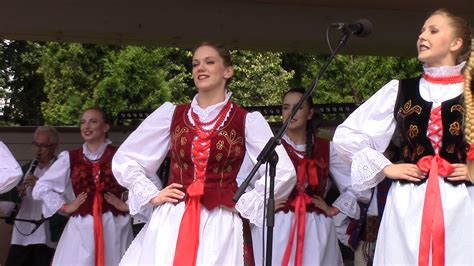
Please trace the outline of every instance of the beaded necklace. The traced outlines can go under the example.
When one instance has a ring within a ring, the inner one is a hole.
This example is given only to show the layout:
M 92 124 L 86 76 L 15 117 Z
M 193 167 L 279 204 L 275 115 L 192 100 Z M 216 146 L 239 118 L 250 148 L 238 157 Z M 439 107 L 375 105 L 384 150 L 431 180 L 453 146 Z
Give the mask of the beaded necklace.
M 195 110 L 191 109 L 191 115 L 195 123 L 196 131 L 197 129 L 198 134 L 202 132 L 210 135 L 218 127 L 219 127 L 225 118 L 227 113 L 231 106 L 231 104 L 229 100 L 224 107 L 221 110 L 216 117 L 211 120 L 206 122 L 202 122 L 199 117 L 194 111 Z M 208 129 L 207 130 L 202 127 L 209 125 L 210 125 L 215 122 L 214 126 L 212 128 Z
M 464 81 L 464 76 L 462 75 L 458 75 L 439 77 L 435 77 L 425 73 L 423 74 L 423 78 L 427 81 L 431 83 L 437 84 L 441 84 L 445 85 L 450 84 L 460 83 Z

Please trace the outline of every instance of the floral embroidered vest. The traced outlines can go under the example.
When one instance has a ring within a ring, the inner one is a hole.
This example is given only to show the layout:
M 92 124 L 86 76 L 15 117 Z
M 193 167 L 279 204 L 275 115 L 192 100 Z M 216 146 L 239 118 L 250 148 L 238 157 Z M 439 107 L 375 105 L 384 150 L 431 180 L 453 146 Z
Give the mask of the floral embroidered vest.
M 220 205 L 222 205 L 232 208 L 236 205 L 231 199 L 238 188 L 236 178 L 242 164 L 246 150 L 245 147 L 245 118 L 248 111 L 233 104 L 228 117 L 223 126 L 216 130 L 211 138 L 211 145 L 207 164 L 205 181 L 204 194 L 201 198 L 201 202 L 209 211 Z M 195 128 L 190 122 L 187 115 L 190 108 L 190 104 L 177 105 L 173 115 L 170 131 L 171 137 L 170 158 L 171 156 L 169 184 L 174 183 L 178 183 L 184 186 L 183 191 L 185 192 L 188 186 L 193 182 L 194 176 L 194 165 L 191 158 L 192 150 L 192 142 L 196 134 Z
M 400 80 L 399 90 L 395 106 L 394 113 L 401 140 L 402 157 L 405 162 L 410 163 L 417 163 L 420 158 L 429 155 L 434 155 L 435 152 L 427 135 L 428 126 L 432 103 L 423 100 L 419 92 L 419 82 L 420 78 L 411 78 L 409 79 Z M 466 159 L 466 154 L 469 147 L 464 139 L 463 126 L 464 111 L 463 102 L 462 94 L 454 98 L 441 103 L 441 110 L 443 129 L 442 145 L 439 151 L 439 156 L 451 163 L 464 163 Z
M 81 148 L 69 151 L 72 186 L 76 196 L 83 192 L 87 193 L 86 201 L 73 213 L 70 215 L 75 216 L 79 215 L 84 216 L 88 214 L 92 216 L 92 211 L 93 201 L 96 189 L 94 178 L 92 171 L 92 164 L 83 154 L 83 148 Z M 120 198 L 122 194 L 126 189 L 119 185 L 112 173 L 111 165 L 113 156 L 118 148 L 108 145 L 105 150 L 104 153 L 98 162 L 100 165 L 100 180 L 105 183 L 105 189 L 103 193 L 109 192 Z M 115 217 L 120 214 L 125 215 L 126 213 L 120 211 L 103 199 L 102 214 L 111 211 Z
M 318 180 L 318 186 L 312 186 L 308 184 L 305 189 L 306 194 L 311 197 L 320 196 L 324 198 L 324 194 L 325 194 L 329 176 L 329 141 L 324 139 L 318 138 L 314 138 L 314 142 L 312 159 L 316 161 Z M 282 144 L 285 148 L 295 168 L 298 169 L 299 162 L 302 160 L 294 151 L 293 153 L 293 147 L 284 140 L 282 140 Z M 287 205 L 283 208 L 281 210 L 286 212 L 290 210 L 294 211 L 292 206 L 290 204 L 297 194 L 297 189 L 295 187 L 288 198 Z M 317 209 L 312 203 L 306 206 L 306 212 L 315 212 L 321 213 L 321 210 Z

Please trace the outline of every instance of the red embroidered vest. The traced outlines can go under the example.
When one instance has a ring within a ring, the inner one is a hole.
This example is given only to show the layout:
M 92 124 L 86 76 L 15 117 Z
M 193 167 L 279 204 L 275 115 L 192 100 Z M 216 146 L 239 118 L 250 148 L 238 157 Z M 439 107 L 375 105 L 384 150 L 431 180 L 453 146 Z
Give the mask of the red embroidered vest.
M 215 131 L 211 139 L 211 143 L 206 172 L 204 194 L 201 198 L 201 204 L 209 210 L 221 205 L 233 208 L 236 204 L 231 200 L 237 189 L 236 177 L 240 169 L 246 151 L 245 146 L 245 118 L 248 111 L 233 104 L 228 117 L 223 126 Z M 174 112 L 170 130 L 171 138 L 170 156 L 171 158 L 169 184 L 174 183 L 178 183 L 184 186 L 183 191 L 186 192 L 187 187 L 191 184 L 194 178 L 194 167 L 191 156 L 192 142 L 196 134 L 194 126 L 190 122 L 187 115 L 190 108 L 190 104 L 177 105 Z
M 96 188 L 92 171 L 92 163 L 84 157 L 82 146 L 81 148 L 69 151 L 71 172 L 70 176 L 72 181 L 72 186 L 76 196 L 83 192 L 87 192 L 87 199 L 75 212 L 70 215 L 74 216 L 80 215 L 84 216 L 88 214 L 92 216 L 92 209 L 94 196 Z M 120 198 L 122 193 L 127 190 L 125 188 L 119 185 L 112 173 L 111 165 L 112 163 L 112 159 L 117 149 L 116 147 L 109 145 L 105 149 L 104 153 L 98 162 L 100 165 L 100 180 L 105 183 L 105 189 L 103 193 L 109 192 Z M 121 215 L 127 214 L 118 210 L 104 199 L 102 207 L 102 213 L 105 213 L 110 210 L 114 216 Z
M 314 138 L 313 154 L 312 158 L 316 161 L 317 168 L 318 182 L 318 186 L 312 186 L 308 184 L 305 189 L 305 193 L 310 197 L 319 196 L 324 197 L 329 176 L 329 141 L 324 139 L 318 138 Z M 285 148 L 296 169 L 298 169 L 299 164 L 302 159 L 293 151 L 293 147 L 284 140 L 282 140 L 282 144 Z M 293 207 L 289 204 L 297 197 L 297 190 L 295 185 L 295 187 L 288 197 L 287 203 L 285 207 L 280 210 L 287 212 L 289 210 L 294 211 Z M 315 212 L 321 213 L 321 211 L 312 204 L 306 206 L 306 212 Z

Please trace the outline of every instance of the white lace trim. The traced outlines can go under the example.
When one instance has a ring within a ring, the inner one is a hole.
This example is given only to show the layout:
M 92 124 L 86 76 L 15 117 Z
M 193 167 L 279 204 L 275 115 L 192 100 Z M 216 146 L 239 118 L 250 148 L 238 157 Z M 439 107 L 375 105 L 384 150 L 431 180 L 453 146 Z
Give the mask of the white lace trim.
M 45 218 L 51 217 L 53 215 L 66 203 L 63 197 L 59 194 L 51 190 L 46 187 L 37 187 L 39 188 L 33 190 L 34 192 L 33 198 L 37 199 L 41 199 L 43 202 L 42 206 L 42 211 Z
M 100 159 L 105 151 L 105 150 L 110 143 L 111 145 L 112 141 L 109 139 L 105 139 L 105 142 L 101 144 L 97 150 L 95 152 L 91 152 L 88 147 L 87 144 L 87 142 L 83 144 L 83 155 L 90 160 L 94 161 Z
M 385 166 L 392 164 L 383 154 L 372 149 L 367 147 L 362 150 L 354 154 L 354 157 L 352 162 L 351 169 L 352 185 L 355 190 L 362 190 L 369 189 L 375 186 L 383 180 L 385 176 L 382 171 Z
M 359 206 L 355 197 L 349 193 L 342 193 L 336 200 L 332 205 L 337 208 L 343 213 L 350 217 L 355 219 L 359 219 L 360 215 L 360 210 Z
M 263 199 L 255 190 L 251 190 L 251 191 L 244 193 L 238 201 L 235 207 L 239 212 L 241 216 L 247 219 L 256 226 L 261 227 L 263 226 L 263 215 L 264 203 Z
M 457 75 L 461 74 L 463 68 L 466 63 L 465 61 L 457 65 L 453 66 L 449 66 L 431 67 L 427 67 L 427 65 L 423 65 L 424 71 L 425 73 L 430 75 L 434 77 L 441 77 L 448 76 Z
M 194 126 L 195 124 L 192 118 L 191 113 L 191 109 L 197 114 L 200 119 L 204 122 L 216 117 L 221 110 L 227 103 L 230 99 L 232 92 L 226 92 L 224 101 L 205 108 L 201 108 L 198 103 L 199 94 L 195 95 L 191 103 L 191 107 L 188 111 L 187 116 L 189 122 Z M 221 124 L 217 127 L 222 127 L 225 123 L 229 117 L 234 105 L 232 104 L 225 117 Z M 216 124 L 215 123 L 202 127 L 205 129 L 210 129 Z
M 129 194 L 128 203 L 129 207 L 130 215 L 134 215 L 140 212 L 143 206 L 147 205 L 151 199 L 158 195 L 160 191 L 153 183 L 152 181 L 146 178 L 141 178 L 130 187 Z

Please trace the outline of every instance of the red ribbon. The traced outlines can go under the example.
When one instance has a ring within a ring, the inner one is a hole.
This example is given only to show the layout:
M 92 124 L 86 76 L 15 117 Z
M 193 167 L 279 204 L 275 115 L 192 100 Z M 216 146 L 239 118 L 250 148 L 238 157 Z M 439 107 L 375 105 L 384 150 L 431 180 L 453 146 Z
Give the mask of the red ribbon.
M 298 173 L 297 180 L 298 180 L 298 184 L 302 184 L 304 186 L 306 179 L 307 178 L 309 186 L 317 186 L 319 181 L 318 178 L 317 171 L 317 167 L 316 160 L 309 159 L 303 158 L 300 162 L 297 169 Z
M 173 265 L 175 266 L 192 265 L 196 264 L 199 242 L 200 220 L 200 199 L 204 192 L 204 183 L 206 171 L 206 163 L 209 156 L 210 138 L 210 134 L 205 132 L 198 132 L 198 137 L 193 142 L 194 147 L 192 151 L 195 168 L 195 179 L 191 185 L 187 188 L 188 198 L 186 201 L 186 206 L 180 225 L 176 246 Z
M 452 165 L 438 155 L 432 156 L 425 156 L 418 161 L 417 166 L 424 172 L 429 172 L 422 214 L 422 220 L 420 238 L 418 265 L 421 266 L 429 265 L 429 259 L 431 248 L 432 250 L 432 266 L 444 265 L 445 261 L 445 234 L 443 210 L 440 192 L 439 181 L 439 176 L 447 176 L 455 169 Z
M 93 213 L 94 233 L 95 255 L 95 266 L 101 266 L 105 265 L 104 237 L 103 236 L 102 211 L 103 197 L 102 193 L 106 185 L 102 182 L 100 182 L 100 165 L 97 163 L 93 163 L 93 172 L 94 180 L 96 187 L 93 203 Z
M 304 242 L 305 232 L 306 205 L 311 203 L 312 201 L 311 197 L 306 194 L 304 186 L 307 179 L 310 186 L 318 186 L 318 179 L 316 166 L 316 162 L 317 161 L 305 158 L 299 161 L 297 172 L 297 195 L 291 204 L 294 208 L 295 215 L 291 230 L 289 239 L 281 265 L 288 265 L 295 237 L 296 229 L 297 227 L 297 242 L 295 258 L 295 264 L 293 265 L 301 266 L 303 261 Z
M 474 159 L 474 144 L 471 144 L 469 150 L 467 154 L 467 160 L 469 160 L 473 161 Z
M 197 252 L 199 245 L 200 214 L 200 199 L 204 192 L 204 183 L 200 181 L 195 181 L 188 187 L 187 191 L 189 195 L 186 205 L 185 211 L 182 218 L 179 230 L 173 265 L 177 266 L 188 265 L 195 265 L 197 258 Z

